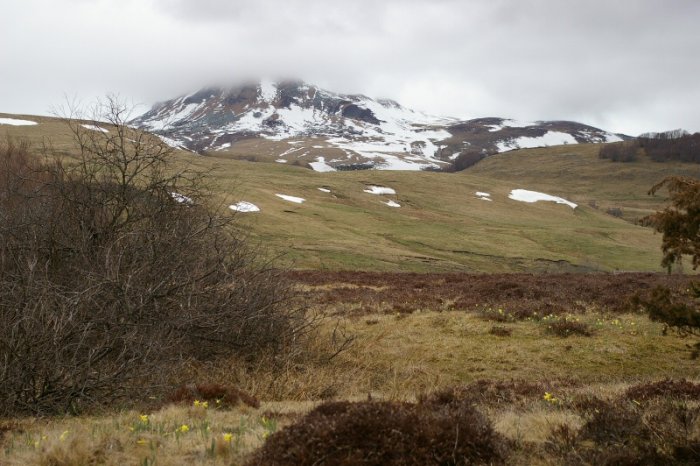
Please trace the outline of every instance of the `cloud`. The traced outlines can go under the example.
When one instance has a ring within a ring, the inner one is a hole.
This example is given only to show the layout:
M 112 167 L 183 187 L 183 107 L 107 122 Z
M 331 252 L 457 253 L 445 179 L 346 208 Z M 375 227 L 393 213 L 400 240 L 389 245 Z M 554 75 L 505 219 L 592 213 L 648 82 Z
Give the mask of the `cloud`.
M 700 14 L 700 1 L 644 1 L 473 0 L 355 0 L 351 1 L 293 0 L 100 0 L 27 0 L 6 6 L 0 21 L 0 43 L 14 45 L 0 48 L 4 76 L 0 93 L 1 111 L 43 113 L 65 93 L 88 98 L 112 91 L 148 104 L 213 83 L 231 83 L 260 76 L 299 77 L 332 90 L 391 98 L 429 112 L 463 117 L 508 116 L 526 119 L 574 119 L 615 131 L 633 133 L 679 127 L 700 131 L 700 110 L 691 97 L 698 96 L 700 37 L 695 23 Z

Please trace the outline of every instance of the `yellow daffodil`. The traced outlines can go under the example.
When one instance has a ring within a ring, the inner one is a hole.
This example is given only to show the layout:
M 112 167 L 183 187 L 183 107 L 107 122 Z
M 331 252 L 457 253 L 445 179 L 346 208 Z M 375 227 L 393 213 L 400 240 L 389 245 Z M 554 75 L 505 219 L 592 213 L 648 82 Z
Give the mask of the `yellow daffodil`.
M 194 400 L 194 405 L 195 407 L 199 407 L 201 403 L 200 402 L 199 400 Z
M 66 430 L 60 435 L 59 439 L 62 441 L 64 441 L 67 437 L 70 431 Z
M 190 429 L 188 425 L 186 424 L 184 424 L 178 429 L 180 433 L 185 433 L 189 432 Z
M 201 406 L 205 409 L 209 408 L 208 407 L 208 403 L 209 402 L 205 401 L 201 403 Z
M 148 416 L 149 415 L 143 414 L 139 416 L 141 422 L 145 423 L 149 420 Z
M 223 437 L 224 442 L 230 443 L 232 441 L 232 437 L 233 437 L 232 433 L 225 433 L 224 432 Z

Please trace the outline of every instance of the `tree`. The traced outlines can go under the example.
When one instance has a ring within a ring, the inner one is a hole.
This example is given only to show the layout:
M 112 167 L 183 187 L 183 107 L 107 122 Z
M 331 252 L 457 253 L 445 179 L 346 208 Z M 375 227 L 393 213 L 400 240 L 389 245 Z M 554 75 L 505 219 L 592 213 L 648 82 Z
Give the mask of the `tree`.
M 50 154 L 42 160 L 30 153 L 28 144 L 0 143 L 0 415 L 20 412 L 41 413 L 73 411 L 91 403 L 108 403 L 126 395 L 155 393 L 179 364 L 189 359 L 209 360 L 223 355 L 251 359 L 264 355 L 287 353 L 313 325 L 303 308 L 293 305 L 294 289 L 234 225 L 231 213 L 211 208 L 205 176 L 176 164 L 172 149 L 159 138 L 127 126 L 127 108 L 112 97 L 95 108 L 99 122 L 88 122 L 69 117 L 65 119 L 74 137 L 75 150 L 69 158 Z
M 662 246 L 663 255 L 662 265 L 669 267 L 673 264 L 682 260 L 683 255 L 691 256 L 694 271 L 700 264 L 700 180 L 686 177 L 668 177 L 651 188 L 648 194 L 653 195 L 665 186 L 668 190 L 672 205 L 663 210 L 645 218 L 644 222 L 651 225 L 659 232 L 663 233 Z
M 684 177 L 668 177 L 651 188 L 649 194 L 653 195 L 664 187 L 668 188 L 672 205 L 642 220 L 663 234 L 662 243 L 663 258 L 661 264 L 669 268 L 674 264 L 681 261 L 684 255 L 691 256 L 694 271 L 700 263 L 700 180 Z M 700 336 L 700 286 L 691 282 L 687 288 L 675 290 L 660 286 L 656 288 L 646 297 L 636 295 L 632 301 L 633 306 L 645 310 L 650 319 L 664 324 L 664 334 L 670 328 L 679 334 Z M 700 342 L 693 346 L 692 358 L 697 358 L 700 354 Z

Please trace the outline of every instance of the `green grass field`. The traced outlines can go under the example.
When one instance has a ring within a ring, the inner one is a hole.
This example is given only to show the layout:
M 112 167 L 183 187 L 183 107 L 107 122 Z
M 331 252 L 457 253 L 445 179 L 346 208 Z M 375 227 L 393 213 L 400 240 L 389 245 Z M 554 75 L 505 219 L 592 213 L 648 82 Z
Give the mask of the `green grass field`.
M 700 174 L 700 167 L 688 164 L 658 164 L 646 161 L 630 164 L 616 164 L 598 159 L 596 145 L 581 145 L 515 151 L 490 157 L 463 173 L 364 171 L 320 173 L 303 168 L 276 163 L 252 163 L 232 159 L 226 154 L 201 156 L 179 151 L 174 157 L 179 163 L 210 172 L 215 199 L 223 207 L 239 201 L 253 202 L 262 212 L 237 214 L 240 226 L 289 266 L 297 268 L 398 271 L 465 271 L 488 272 L 519 271 L 610 271 L 619 270 L 660 271 L 660 236 L 630 222 L 663 206 L 663 199 L 645 194 L 650 186 L 668 174 Z M 0 136 L 29 139 L 35 149 L 49 143 L 60 153 L 70 153 L 73 145 L 64 122 L 46 117 L 17 116 L 39 122 L 38 126 L 0 126 Z M 549 202 L 524 203 L 508 199 L 509 191 L 520 187 L 563 197 L 580 205 L 577 209 Z M 387 186 L 396 190 L 397 195 L 375 195 L 362 192 L 369 185 Z M 292 203 L 277 197 L 277 193 L 306 198 L 303 204 Z M 609 206 L 623 209 L 623 220 L 604 213 Z M 476 191 L 490 192 L 493 202 L 477 199 Z M 389 199 L 402 205 L 399 209 L 385 205 Z M 319 191 L 322 186 L 332 192 Z

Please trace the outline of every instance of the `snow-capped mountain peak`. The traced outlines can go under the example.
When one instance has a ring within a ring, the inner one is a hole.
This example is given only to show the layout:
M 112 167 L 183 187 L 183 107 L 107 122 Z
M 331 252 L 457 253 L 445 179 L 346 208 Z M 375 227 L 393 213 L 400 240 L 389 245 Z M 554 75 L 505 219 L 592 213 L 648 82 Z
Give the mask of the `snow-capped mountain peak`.
M 496 118 L 488 118 L 466 121 L 429 115 L 406 108 L 392 100 L 334 93 L 300 81 L 263 81 L 226 88 L 211 87 L 158 104 L 131 123 L 157 134 L 179 147 L 199 152 L 231 150 L 244 142 L 255 138 L 278 143 L 278 161 L 285 162 L 292 158 L 326 169 L 357 167 L 366 168 L 413 170 L 445 167 L 466 147 L 492 153 L 516 148 L 567 143 L 612 141 L 618 138 L 599 129 L 570 122 L 546 122 L 526 123 Z

